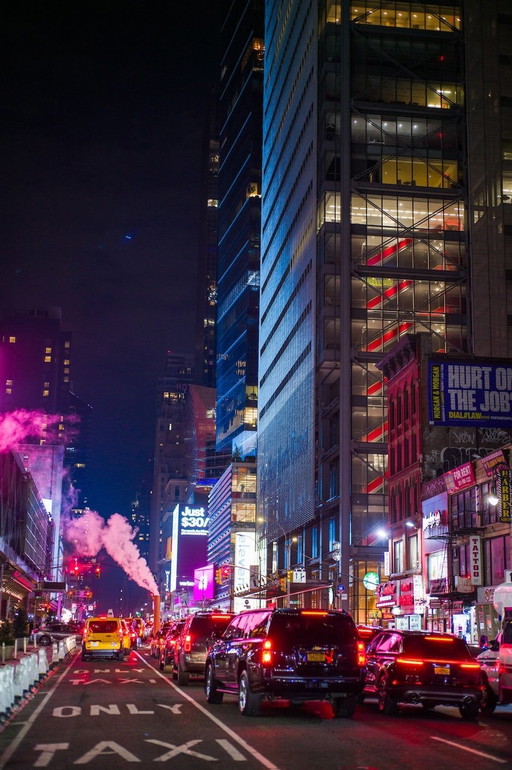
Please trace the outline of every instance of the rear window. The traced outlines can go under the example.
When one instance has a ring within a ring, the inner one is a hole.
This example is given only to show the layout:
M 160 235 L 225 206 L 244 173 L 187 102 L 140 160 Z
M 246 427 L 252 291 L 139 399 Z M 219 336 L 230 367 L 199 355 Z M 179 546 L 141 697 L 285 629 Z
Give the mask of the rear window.
M 96 621 L 89 622 L 89 631 L 96 633 L 114 633 L 117 631 L 118 627 L 117 621 L 107 620 L 100 620 Z
M 430 658 L 449 657 L 452 659 L 470 659 L 471 655 L 464 640 L 456 637 L 444 637 L 432 635 L 432 637 L 427 636 L 423 637 L 404 637 L 404 653 L 422 658 Z
M 283 645 L 287 642 L 296 645 L 312 646 L 317 645 L 338 645 L 357 641 L 357 632 L 355 626 L 346 616 L 325 614 L 313 615 L 306 614 L 296 615 L 288 615 L 276 613 L 272 618 L 270 626 L 269 633 L 278 644 Z
M 192 621 L 190 628 L 193 633 L 202 636 L 208 636 L 214 631 L 219 634 L 223 632 L 231 620 L 232 616 L 222 617 L 224 616 L 201 616 L 195 616 Z

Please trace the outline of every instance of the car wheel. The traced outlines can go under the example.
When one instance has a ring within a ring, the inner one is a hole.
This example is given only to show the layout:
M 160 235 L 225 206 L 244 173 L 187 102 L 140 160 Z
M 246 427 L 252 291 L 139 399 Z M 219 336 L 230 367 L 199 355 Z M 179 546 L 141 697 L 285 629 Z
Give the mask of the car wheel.
M 471 720 L 475 719 L 479 712 L 480 708 L 480 704 L 476 701 L 471 702 L 466 704 L 460 704 L 459 709 L 460 713 L 463 719 L 467 720 Z
M 207 702 L 211 704 L 218 704 L 222 703 L 224 693 L 218 692 L 214 674 L 214 670 L 212 665 L 208 663 L 206 671 L 204 689 Z
M 124 652 L 125 651 L 121 650 L 117 653 L 117 660 L 121 662 L 124 660 Z
M 81 655 L 81 660 L 84 662 L 89 660 L 89 656 L 86 653 L 82 652 Z
M 498 699 L 496 695 L 488 683 L 486 683 L 484 691 L 482 700 L 480 705 L 480 709 L 483 714 L 492 714 L 495 710 L 498 703 Z
M 388 692 L 388 677 L 384 675 L 379 679 L 378 688 L 378 710 L 384 714 L 389 715 L 397 713 L 398 709 L 398 704 L 396 699 L 391 697 Z
M 252 692 L 250 688 L 249 679 L 246 671 L 242 671 L 239 679 L 238 698 L 239 711 L 245 716 L 255 716 L 260 713 L 261 709 L 262 696 Z
M 176 676 L 176 680 L 178 685 L 183 686 L 188 686 L 190 678 L 189 672 L 184 671 L 178 663 L 178 666 Z
M 46 635 L 41 635 L 38 640 L 38 644 L 42 645 L 43 646 L 49 646 L 52 642 L 52 640 L 50 636 Z
M 165 666 L 165 662 L 161 659 L 159 661 L 159 670 L 162 671 L 164 670 Z

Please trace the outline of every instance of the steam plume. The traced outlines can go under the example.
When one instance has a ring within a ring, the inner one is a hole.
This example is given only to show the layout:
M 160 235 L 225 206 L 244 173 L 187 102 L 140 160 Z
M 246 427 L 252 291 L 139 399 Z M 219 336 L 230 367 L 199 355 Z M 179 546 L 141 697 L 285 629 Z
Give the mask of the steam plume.
M 64 536 L 74 547 L 75 551 L 82 556 L 93 557 L 104 547 L 107 552 L 124 570 L 134 582 L 154 595 L 159 593 L 158 587 L 146 561 L 140 554 L 136 545 L 133 541 L 136 532 L 125 518 L 118 513 L 114 513 L 106 522 L 96 511 L 88 510 L 81 517 L 68 520 L 65 525 Z
M 56 424 L 61 418 L 57 415 L 49 415 L 41 411 L 31 411 L 20 409 L 16 411 L 0 414 L 0 452 L 7 452 L 28 438 L 40 438 L 44 437 L 48 429 Z

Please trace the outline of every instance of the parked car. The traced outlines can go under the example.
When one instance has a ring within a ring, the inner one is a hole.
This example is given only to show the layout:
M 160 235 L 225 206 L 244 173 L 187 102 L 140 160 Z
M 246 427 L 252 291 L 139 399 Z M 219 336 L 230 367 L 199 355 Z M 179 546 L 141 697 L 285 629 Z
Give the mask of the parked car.
M 199 611 L 186 617 L 182 628 L 174 646 L 174 655 L 172 677 L 180 685 L 188 685 L 191 675 L 198 677 L 204 677 L 207 648 L 212 644 L 216 637 L 220 636 L 229 623 L 234 614 L 230 612 L 208 611 Z
M 400 704 L 420 704 L 427 710 L 439 705 L 457 706 L 463 719 L 472 719 L 478 714 L 484 691 L 484 685 L 480 664 L 471 654 L 465 641 L 451 634 L 410 631 L 386 630 L 377 635 L 367 648 L 367 673 L 363 696 L 376 695 L 378 699 L 378 708 L 381 713 L 388 714 L 397 713 Z
M 32 634 L 38 645 L 46 646 L 70 636 L 75 636 L 77 642 L 80 642 L 82 637 L 82 627 L 74 623 L 65 623 L 55 622 L 33 631 Z
M 124 619 L 107 616 L 99 616 L 87 619 L 83 635 L 81 659 L 85 661 L 91 658 L 111 658 L 123 661 L 125 652 L 126 636 L 124 630 Z
M 185 622 L 184 620 L 179 620 L 171 624 L 161 642 L 159 648 L 159 666 L 160 670 L 164 670 L 166 666 L 173 664 L 174 658 L 174 648 Z
M 366 659 L 364 642 L 359 638 L 355 624 L 348 613 L 336 610 L 264 609 L 246 610 L 235 617 L 219 640 L 212 645 L 208 652 L 205 671 L 205 692 L 208 703 L 222 703 L 224 693 L 237 697 L 240 712 L 247 716 L 258 714 L 263 700 L 286 701 L 296 705 L 311 700 L 327 700 L 331 703 L 335 716 L 353 717 L 358 695 L 363 690 Z
M 488 714 L 493 713 L 497 705 L 503 705 L 512 703 L 512 648 L 508 644 L 500 645 L 500 634 L 497 639 L 491 642 L 489 648 L 480 653 L 477 658 L 482 668 L 485 688 L 481 706 L 482 712 Z
M 358 624 L 357 629 L 360 639 L 364 642 L 366 646 L 372 641 L 375 636 L 384 629 L 380 626 L 370 626 Z

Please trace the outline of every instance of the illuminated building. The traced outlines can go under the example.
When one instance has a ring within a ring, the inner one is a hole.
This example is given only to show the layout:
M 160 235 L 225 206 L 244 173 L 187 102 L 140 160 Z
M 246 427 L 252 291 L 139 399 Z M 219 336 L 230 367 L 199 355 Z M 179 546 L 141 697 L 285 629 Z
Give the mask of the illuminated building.
M 164 557 L 164 545 L 161 534 L 162 521 L 165 514 L 174 509 L 177 503 L 184 502 L 189 498 L 189 484 L 185 446 L 185 396 L 188 384 L 193 381 L 192 356 L 186 356 L 168 351 L 166 357 L 164 371 L 157 384 L 157 399 L 152 497 L 151 503 L 149 563 L 152 570 L 156 574 L 158 564 Z
M 240 455 L 254 454 L 257 422 L 257 397 L 258 329 L 261 187 L 261 152 L 263 53 L 263 0 L 251 0 L 243 4 L 231 3 L 221 30 L 222 51 L 218 109 L 220 166 L 219 172 L 217 318 L 217 376 L 216 437 L 217 449 L 236 448 Z
M 325 2 L 311 3 L 266 3 L 263 149 L 258 456 L 258 505 L 268 541 L 279 541 L 280 566 L 284 566 L 287 532 L 298 538 L 291 550 L 292 564 L 306 565 L 310 578 L 328 578 L 344 587 L 338 592 L 310 594 L 312 604 L 330 603 L 350 609 L 356 620 L 366 622 L 373 598 L 361 582 L 367 571 L 381 572 L 387 541 L 379 540 L 378 526 L 387 523 L 387 417 L 382 375 L 375 365 L 404 333 L 431 332 L 433 352 L 467 351 L 466 290 L 467 268 L 464 85 L 460 4 L 435 7 L 419 2 Z M 341 544 L 341 560 L 333 561 L 337 541 Z

